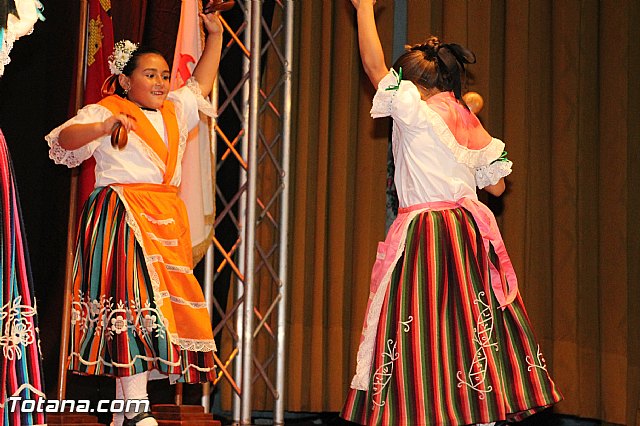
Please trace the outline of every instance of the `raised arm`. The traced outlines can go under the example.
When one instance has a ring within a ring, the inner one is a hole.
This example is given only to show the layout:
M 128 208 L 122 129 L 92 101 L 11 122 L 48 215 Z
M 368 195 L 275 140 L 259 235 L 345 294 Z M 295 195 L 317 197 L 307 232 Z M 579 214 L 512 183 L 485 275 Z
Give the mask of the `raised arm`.
M 192 74 L 198 82 L 203 96 L 207 96 L 211 92 L 215 78 L 217 74 L 220 60 L 222 44 L 223 28 L 217 12 L 216 13 L 200 14 L 206 29 L 207 33 L 205 44 L 202 55 L 195 68 Z
M 377 88 L 379 81 L 388 73 L 388 69 L 385 63 L 384 54 L 378 34 L 375 22 L 373 7 L 375 0 L 350 0 L 357 11 L 358 34 L 360 53 L 364 69 L 373 85 Z

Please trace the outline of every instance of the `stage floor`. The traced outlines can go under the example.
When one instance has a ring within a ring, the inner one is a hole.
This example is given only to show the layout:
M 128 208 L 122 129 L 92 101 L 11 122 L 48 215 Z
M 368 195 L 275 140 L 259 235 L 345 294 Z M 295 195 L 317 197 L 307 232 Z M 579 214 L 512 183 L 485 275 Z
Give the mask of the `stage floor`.
M 583 419 L 571 416 L 556 415 L 551 412 L 544 412 L 518 423 L 517 426 L 596 426 L 605 425 L 601 421 L 590 419 Z M 318 425 L 335 426 L 354 426 L 355 424 L 339 418 L 338 413 L 299 413 L 287 412 L 285 415 L 285 424 L 295 426 L 314 426 Z M 269 425 L 273 424 L 273 419 L 270 412 L 260 412 L 255 414 L 253 424 L 256 425 Z M 216 415 L 216 419 L 221 421 L 222 425 L 231 425 L 231 420 L 224 415 Z M 606 426 L 615 426 L 609 422 Z

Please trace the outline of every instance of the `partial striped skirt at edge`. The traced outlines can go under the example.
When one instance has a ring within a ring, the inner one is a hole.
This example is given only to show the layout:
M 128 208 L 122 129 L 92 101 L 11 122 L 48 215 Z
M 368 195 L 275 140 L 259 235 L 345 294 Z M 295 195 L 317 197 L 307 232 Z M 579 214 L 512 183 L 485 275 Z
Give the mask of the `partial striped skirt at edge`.
M 212 352 L 186 351 L 173 343 L 154 301 L 153 289 L 142 250 L 126 220 L 126 210 L 118 195 L 109 187 L 95 189 L 84 207 L 80 223 L 74 271 L 74 281 L 71 328 L 70 370 L 82 374 L 105 375 L 120 377 L 151 371 L 150 379 L 171 376 L 172 380 L 190 383 L 210 381 L 216 377 Z
M 370 425 L 465 425 L 509 419 L 517 421 L 562 399 L 548 373 L 546 362 L 536 341 L 520 296 L 504 310 L 500 309 L 491 288 L 489 262 L 478 228 L 471 214 L 462 208 L 440 211 L 428 211 L 418 215 L 409 226 L 405 250 L 393 272 L 383 306 L 377 332 L 368 391 L 350 389 L 341 416 L 350 421 Z M 498 264 L 495 254 L 490 254 L 493 264 Z
M 3 134 L 0 129 L 0 272 L 2 279 L 0 290 L 0 423 L 4 426 L 25 426 L 45 423 L 45 414 L 34 410 L 29 411 L 21 408 L 21 402 L 28 402 L 35 405 L 46 399 L 40 350 L 40 333 L 30 260 L 19 195 L 12 160 Z M 44 329 L 48 332 L 46 324 Z

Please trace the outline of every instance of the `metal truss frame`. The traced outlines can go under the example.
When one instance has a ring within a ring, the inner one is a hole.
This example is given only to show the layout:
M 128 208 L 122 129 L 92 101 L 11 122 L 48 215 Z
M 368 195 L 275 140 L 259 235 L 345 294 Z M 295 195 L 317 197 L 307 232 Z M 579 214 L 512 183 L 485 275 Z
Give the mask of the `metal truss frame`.
M 222 58 L 241 52 L 243 56 L 242 68 L 229 82 L 220 74 L 216 93 L 219 119 L 212 131 L 216 153 L 216 201 L 217 207 L 213 244 L 205 258 L 205 295 L 212 295 L 216 286 L 232 286 L 233 300 L 229 302 L 207 296 L 211 313 L 215 310 L 220 319 L 214 326 L 215 340 L 224 342 L 215 357 L 218 371 L 216 386 L 229 386 L 233 395 L 232 413 L 234 424 L 251 424 L 254 401 L 252 390 L 260 381 L 273 401 L 274 424 L 284 424 L 284 398 L 287 284 L 291 102 L 291 79 L 293 19 L 294 0 L 236 0 L 243 12 L 245 21 L 236 23 L 235 27 L 221 15 L 229 40 L 223 47 Z M 238 171 L 237 185 L 229 189 L 229 170 Z M 224 126 L 232 115 L 239 126 Z M 203 403 L 208 407 L 208 396 L 205 392 Z

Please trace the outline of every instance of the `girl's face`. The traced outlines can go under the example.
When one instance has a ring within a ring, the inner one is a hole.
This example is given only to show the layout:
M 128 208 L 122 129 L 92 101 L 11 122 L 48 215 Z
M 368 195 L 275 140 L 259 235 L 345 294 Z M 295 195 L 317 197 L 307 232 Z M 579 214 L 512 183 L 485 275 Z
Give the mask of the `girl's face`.
M 170 71 L 167 63 L 161 55 L 151 53 L 140 55 L 136 68 L 129 77 L 122 74 L 120 83 L 122 87 L 128 90 L 128 99 L 139 106 L 156 109 L 160 108 L 167 97 L 169 91 Z

